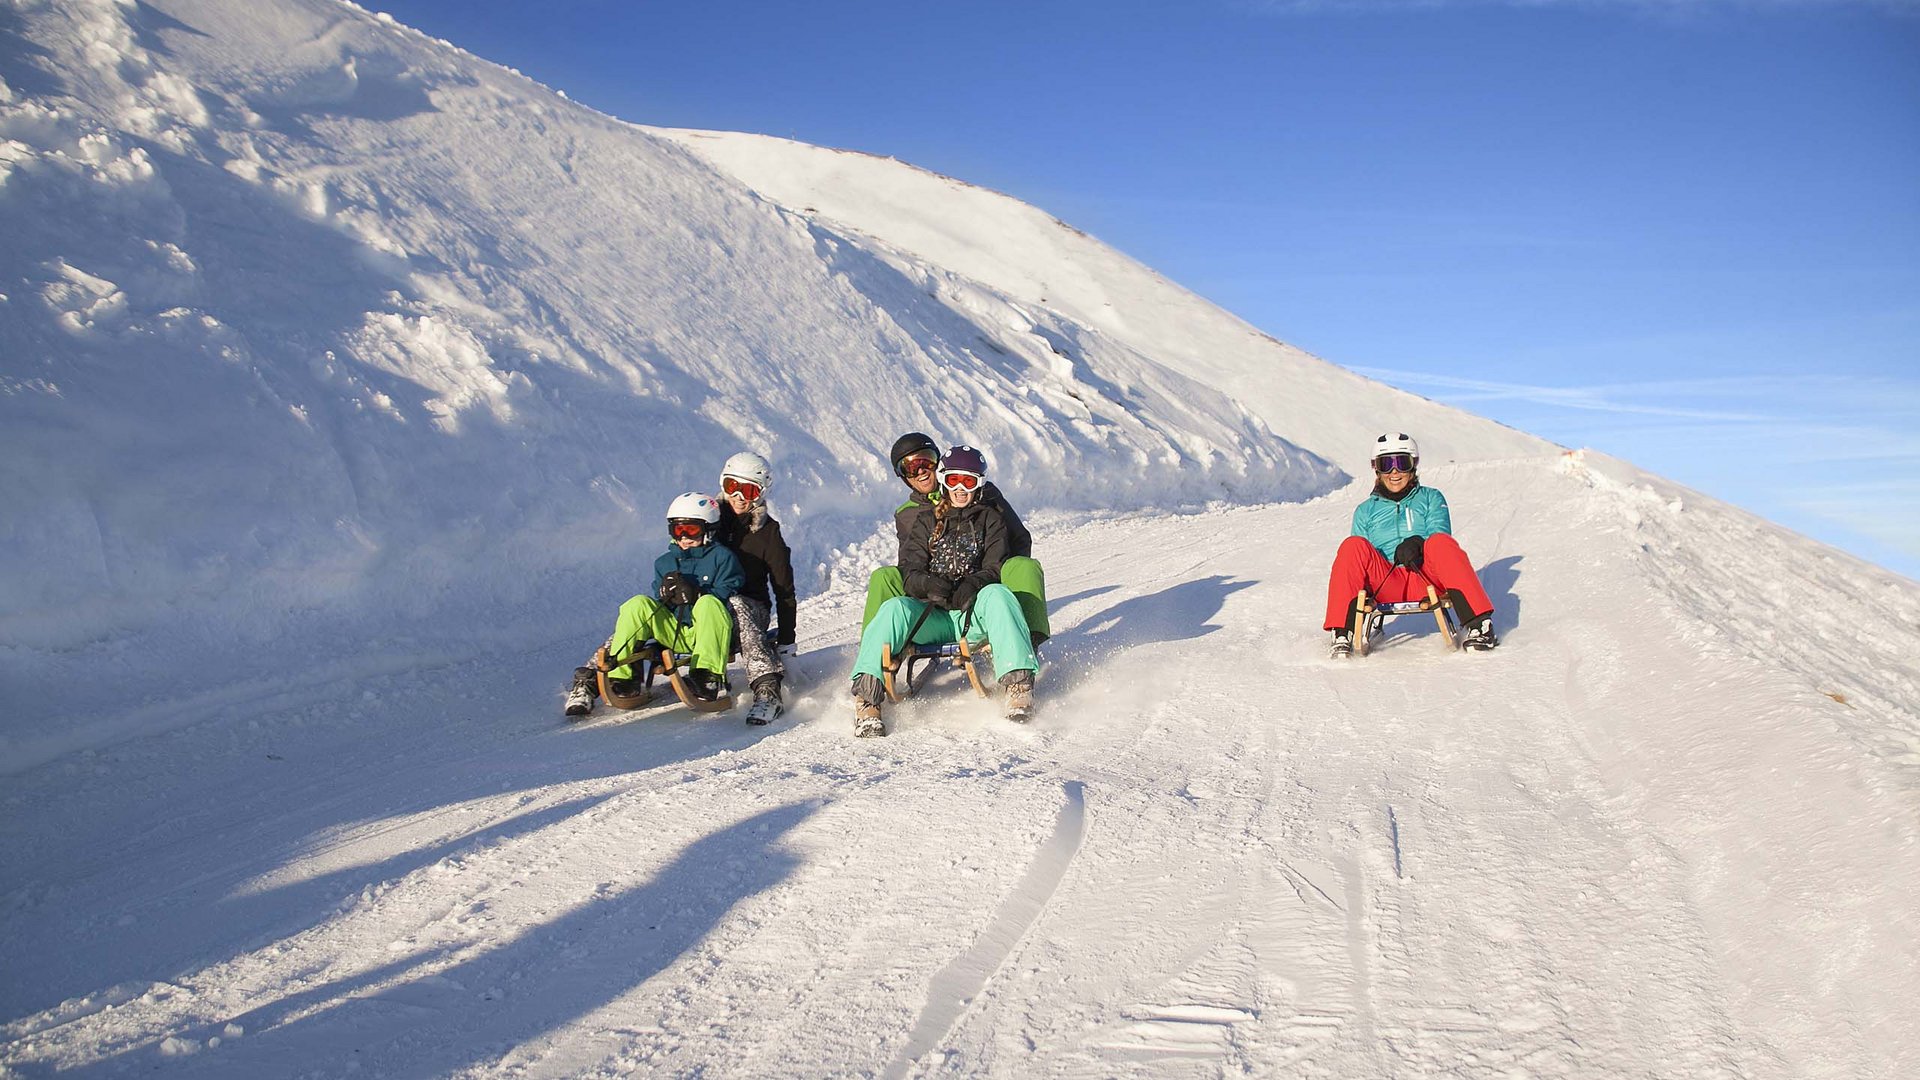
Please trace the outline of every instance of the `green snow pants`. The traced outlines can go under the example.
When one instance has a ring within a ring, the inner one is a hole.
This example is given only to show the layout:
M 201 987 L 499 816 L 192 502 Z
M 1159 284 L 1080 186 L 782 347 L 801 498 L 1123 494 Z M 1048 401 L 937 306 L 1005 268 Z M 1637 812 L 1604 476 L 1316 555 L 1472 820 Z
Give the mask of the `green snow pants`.
M 1015 594 L 1029 630 L 1043 641 L 1050 636 L 1050 625 L 1047 613 L 1044 574 L 1041 564 L 1029 557 L 1016 556 L 1006 559 L 1002 566 L 1000 581 Z M 884 566 L 875 570 L 870 577 L 862 623 L 863 632 L 887 600 L 905 595 L 903 578 L 897 566 Z
M 866 675 L 882 678 L 882 645 L 890 645 L 897 656 L 903 650 L 916 621 L 921 623 L 912 640 L 920 644 L 943 644 L 958 641 L 957 615 L 906 596 L 897 596 L 883 603 L 871 622 L 863 630 L 853 676 Z M 981 590 L 974 602 L 966 637 L 970 646 L 986 642 L 991 646 L 991 660 L 995 681 L 1013 671 L 1038 669 L 1029 632 L 1018 598 L 1003 584 L 992 584 Z M 920 622 L 921 612 L 926 611 L 926 618 Z
M 700 596 L 692 608 L 692 627 L 682 626 L 674 611 L 650 596 L 636 595 L 621 605 L 608 650 L 610 659 L 625 656 L 644 641 L 655 640 L 679 652 L 692 654 L 694 668 L 718 674 L 724 673 L 732 644 L 733 622 L 725 602 L 710 594 Z M 610 678 L 631 679 L 636 676 L 629 665 L 608 672 Z

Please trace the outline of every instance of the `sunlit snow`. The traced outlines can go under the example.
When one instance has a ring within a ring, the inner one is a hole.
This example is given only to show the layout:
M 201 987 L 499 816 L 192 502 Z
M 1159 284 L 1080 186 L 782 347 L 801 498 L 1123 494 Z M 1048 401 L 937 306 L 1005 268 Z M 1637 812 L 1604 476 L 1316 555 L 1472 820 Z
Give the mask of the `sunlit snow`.
M 1376 383 L 1283 345 L 1041 210 L 901 162 L 758 136 L 654 129 L 617 121 L 376 14 L 331 0 L 35 0 L 0 10 L 0 981 L 0 1075 L 360 1076 L 1907 1076 L 1919 1074 L 1920 586 L 1621 463 L 1561 447 Z M 1014 729 L 952 676 L 889 712 L 890 738 L 855 741 L 846 690 L 866 571 L 893 556 L 886 446 L 911 428 L 978 445 L 1033 528 L 1054 604 L 1033 726 Z M 560 691 L 664 546 L 663 507 L 742 448 L 768 454 L 803 590 L 789 714 L 767 729 L 677 710 L 561 721 Z M 1412 431 L 1498 610 L 1500 650 L 1459 656 L 1409 619 L 1366 661 L 1330 662 L 1319 623 L 1328 566 L 1364 484 L 1366 441 L 1385 428 Z

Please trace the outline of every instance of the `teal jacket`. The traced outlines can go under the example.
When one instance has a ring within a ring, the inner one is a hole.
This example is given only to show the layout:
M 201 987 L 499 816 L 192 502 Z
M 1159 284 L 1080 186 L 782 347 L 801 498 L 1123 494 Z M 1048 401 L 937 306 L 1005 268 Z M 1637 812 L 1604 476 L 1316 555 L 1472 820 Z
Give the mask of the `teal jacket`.
M 662 580 L 667 574 L 678 572 L 699 586 L 703 593 L 711 594 L 724 602 L 743 589 L 745 584 L 744 571 L 734 552 L 719 543 L 710 542 L 684 551 L 674 544 L 656 560 L 653 594 L 658 596 Z
M 1399 543 L 1410 536 L 1428 537 L 1436 533 L 1451 533 L 1449 509 L 1444 495 L 1436 489 L 1417 485 L 1410 489 L 1397 501 L 1374 492 L 1355 509 L 1352 520 L 1351 535 L 1364 537 L 1391 560 Z

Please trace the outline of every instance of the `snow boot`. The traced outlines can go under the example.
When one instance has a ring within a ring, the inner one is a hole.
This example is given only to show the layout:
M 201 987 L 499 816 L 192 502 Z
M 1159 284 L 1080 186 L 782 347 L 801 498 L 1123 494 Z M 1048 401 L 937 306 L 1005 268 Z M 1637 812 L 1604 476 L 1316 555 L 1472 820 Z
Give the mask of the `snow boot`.
M 689 670 L 689 676 L 686 684 L 691 695 L 702 701 L 716 701 L 729 689 L 726 677 L 722 674 L 694 668 Z
M 1332 630 L 1332 640 L 1329 653 L 1331 659 L 1350 659 L 1353 654 L 1353 635 L 1349 629 L 1343 627 Z
M 582 666 L 575 669 L 572 682 L 565 699 L 565 715 L 570 718 L 584 717 L 591 712 L 598 697 L 597 672 L 593 667 Z
M 1461 643 L 1463 649 L 1475 651 L 1487 651 L 1498 647 L 1499 641 L 1493 629 L 1490 614 L 1482 616 L 1467 624 L 1463 629 Z
M 778 674 L 766 674 L 752 684 L 754 700 L 746 715 L 746 723 L 755 726 L 763 726 L 782 715 L 784 710 L 781 688 L 782 677 Z
M 881 713 L 881 699 L 884 694 L 879 679 L 871 675 L 862 674 L 855 676 L 852 685 L 852 694 L 855 704 L 855 733 L 857 737 L 877 737 L 887 735 Z
M 999 681 L 1005 694 L 1006 716 L 1008 720 L 1017 723 L 1025 723 L 1030 719 L 1033 707 L 1033 695 L 1034 676 L 1032 670 L 1023 669 L 1010 672 Z

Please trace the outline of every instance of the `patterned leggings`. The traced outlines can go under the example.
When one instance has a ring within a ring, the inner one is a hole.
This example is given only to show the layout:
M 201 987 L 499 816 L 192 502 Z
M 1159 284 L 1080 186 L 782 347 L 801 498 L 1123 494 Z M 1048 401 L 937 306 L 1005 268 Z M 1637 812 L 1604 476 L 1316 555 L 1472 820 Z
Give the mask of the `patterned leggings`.
M 784 665 L 774 647 L 767 642 L 766 632 L 770 619 L 770 610 L 767 603 L 736 594 L 727 601 L 733 614 L 740 651 L 747 664 L 749 685 L 768 675 L 784 675 Z

